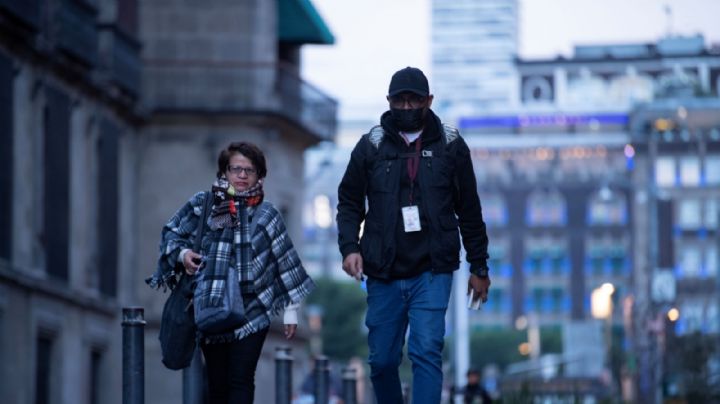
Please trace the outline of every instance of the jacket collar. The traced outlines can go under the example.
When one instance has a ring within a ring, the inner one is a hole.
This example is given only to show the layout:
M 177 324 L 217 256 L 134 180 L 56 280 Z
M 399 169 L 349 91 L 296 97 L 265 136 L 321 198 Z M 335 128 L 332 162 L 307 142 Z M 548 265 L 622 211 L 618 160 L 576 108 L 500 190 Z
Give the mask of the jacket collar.
M 421 136 L 423 144 L 428 144 L 439 139 L 441 134 L 441 122 L 439 118 L 432 110 L 428 110 L 425 119 L 425 125 Z M 386 138 L 399 145 L 406 145 L 394 123 L 392 117 L 391 112 L 389 110 L 382 114 L 380 121 L 383 129 L 387 135 Z

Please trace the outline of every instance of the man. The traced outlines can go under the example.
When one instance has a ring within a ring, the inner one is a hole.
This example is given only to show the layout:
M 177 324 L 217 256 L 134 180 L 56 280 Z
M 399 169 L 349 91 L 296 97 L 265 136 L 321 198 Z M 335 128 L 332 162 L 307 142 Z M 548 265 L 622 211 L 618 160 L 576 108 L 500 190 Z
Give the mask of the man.
M 408 353 L 413 369 L 413 398 L 415 403 L 439 403 L 442 389 L 442 354 L 445 325 L 444 320 L 452 284 L 452 274 L 459 266 L 459 226 L 470 267 L 468 290 L 474 291 L 476 298 L 486 302 L 490 283 L 486 262 L 488 241 L 468 146 L 455 129 L 443 124 L 430 108 L 433 100 L 425 75 L 417 68 L 407 67 L 392 75 L 387 98 L 390 109 L 381 116 L 381 123 L 361 138 L 355 147 L 338 191 L 338 215 L 339 247 L 342 254 L 344 271 L 359 280 L 367 275 L 368 310 L 366 318 L 371 376 L 378 404 L 403 402 L 398 371 L 406 332 L 409 325 Z M 364 220 L 363 235 L 359 241 L 360 226 Z
M 489 404 L 493 401 L 489 394 L 481 384 L 481 379 L 480 372 L 476 369 L 471 368 L 467 372 L 467 383 L 463 391 L 463 404 Z

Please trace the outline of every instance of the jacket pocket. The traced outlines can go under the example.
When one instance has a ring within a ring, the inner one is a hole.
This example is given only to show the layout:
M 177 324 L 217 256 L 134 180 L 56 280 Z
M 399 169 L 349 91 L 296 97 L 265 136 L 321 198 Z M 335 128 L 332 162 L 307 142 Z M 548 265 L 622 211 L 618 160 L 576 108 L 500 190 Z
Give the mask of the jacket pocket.
M 369 190 L 368 190 L 370 194 L 377 193 L 387 193 L 393 191 L 393 183 L 392 178 L 394 178 L 394 172 L 397 162 L 392 160 L 378 159 L 374 163 L 370 173 Z
M 364 265 L 367 265 L 375 268 L 379 268 L 381 263 L 382 247 L 382 226 L 376 222 L 366 220 L 364 224 L 363 233 L 360 243 L 360 247 Z
M 441 232 L 442 248 L 446 249 L 444 255 L 456 258 L 460 248 L 460 242 L 458 226 L 458 221 L 455 215 L 449 214 L 439 215 L 439 221 Z
M 444 157 L 433 159 L 432 168 L 433 173 L 432 178 L 432 186 L 446 189 L 451 187 L 454 182 L 454 177 L 455 175 L 453 162 Z

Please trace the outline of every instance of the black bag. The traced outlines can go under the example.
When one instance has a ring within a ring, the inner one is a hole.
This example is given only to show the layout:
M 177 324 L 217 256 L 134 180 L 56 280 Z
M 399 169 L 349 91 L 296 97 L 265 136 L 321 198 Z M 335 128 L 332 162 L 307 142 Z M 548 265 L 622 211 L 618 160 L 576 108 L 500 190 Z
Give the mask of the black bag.
M 192 360 L 196 346 L 196 338 L 197 330 L 194 320 L 194 313 L 191 305 L 194 291 L 194 280 L 184 272 L 165 303 L 162 314 L 159 336 L 162 354 L 162 362 L 168 369 L 179 370 L 188 367 Z
M 192 306 L 195 283 L 195 277 L 186 274 L 180 264 L 181 270 L 181 275 L 176 285 L 171 292 L 163 308 L 160 327 L 159 337 L 162 355 L 162 362 L 168 369 L 175 370 L 184 369 L 190 365 L 197 345 L 197 329 L 194 319 L 194 310 Z M 194 243 L 193 251 L 199 252 L 203 233 L 208 214 L 212 204 L 212 192 L 207 192 Z

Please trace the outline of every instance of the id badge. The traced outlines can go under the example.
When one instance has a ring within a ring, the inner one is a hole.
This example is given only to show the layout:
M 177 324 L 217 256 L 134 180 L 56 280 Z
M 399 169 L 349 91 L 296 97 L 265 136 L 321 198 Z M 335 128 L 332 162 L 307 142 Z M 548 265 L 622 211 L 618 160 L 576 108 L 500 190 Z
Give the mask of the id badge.
M 411 232 L 420 231 L 421 229 L 418 206 L 413 206 L 402 207 L 402 212 L 404 227 L 405 232 Z

